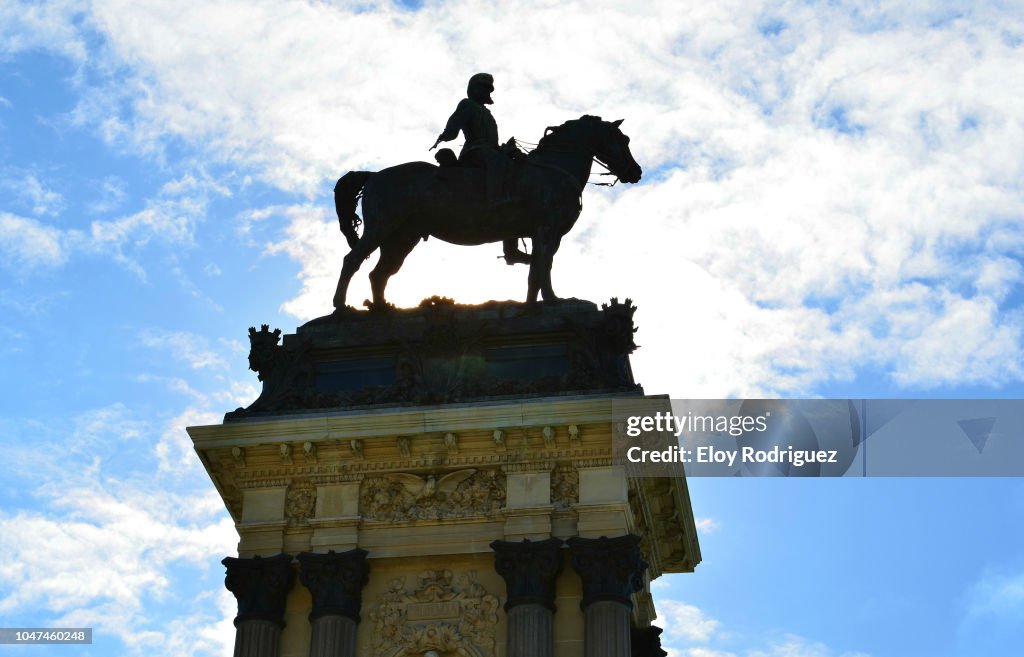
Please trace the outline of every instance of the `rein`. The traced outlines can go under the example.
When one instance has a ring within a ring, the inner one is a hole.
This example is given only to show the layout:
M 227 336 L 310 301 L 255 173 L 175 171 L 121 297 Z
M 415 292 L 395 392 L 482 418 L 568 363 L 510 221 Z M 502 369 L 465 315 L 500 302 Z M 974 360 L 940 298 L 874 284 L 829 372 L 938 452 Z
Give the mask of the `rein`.
M 618 176 L 611 172 L 610 168 L 603 162 L 602 162 L 595 156 L 591 157 L 592 162 L 605 169 L 605 172 L 590 175 L 609 176 L 615 176 L 615 180 L 611 183 L 603 182 L 593 182 L 588 180 L 586 184 L 611 187 L 616 185 L 619 181 Z M 513 137 L 514 144 L 528 155 L 537 149 L 540 145 L 530 142 L 526 142 Z M 562 147 L 553 146 L 549 144 L 543 147 L 557 153 L 573 153 L 578 152 L 573 149 Z M 551 168 L 561 171 L 566 171 L 556 165 L 535 161 L 530 163 L 535 166 Z M 545 132 L 546 137 L 551 128 L 547 128 Z

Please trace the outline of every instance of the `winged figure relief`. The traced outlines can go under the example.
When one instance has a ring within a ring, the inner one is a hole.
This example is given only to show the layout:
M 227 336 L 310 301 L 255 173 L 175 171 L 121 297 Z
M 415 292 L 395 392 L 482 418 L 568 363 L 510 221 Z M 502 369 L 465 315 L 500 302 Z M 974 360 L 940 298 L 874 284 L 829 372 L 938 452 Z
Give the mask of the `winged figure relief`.
M 476 469 L 462 469 L 437 477 L 433 474 L 423 477 L 407 473 L 394 473 L 389 476 L 394 480 L 399 481 L 416 500 L 420 500 L 434 497 L 438 492 L 446 494 L 452 493 L 464 481 L 476 473 Z

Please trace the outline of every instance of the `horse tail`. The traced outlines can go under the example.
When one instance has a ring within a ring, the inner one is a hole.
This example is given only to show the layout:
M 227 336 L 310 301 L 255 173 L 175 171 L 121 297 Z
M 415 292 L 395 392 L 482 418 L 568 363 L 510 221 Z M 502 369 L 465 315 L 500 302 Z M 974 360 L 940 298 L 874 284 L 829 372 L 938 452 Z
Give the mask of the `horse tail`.
M 345 237 L 350 248 L 354 248 L 359 240 L 357 229 L 362 222 L 361 218 L 355 212 L 356 206 L 365 185 L 372 173 L 365 171 L 350 171 L 339 179 L 334 189 L 335 206 L 341 231 Z

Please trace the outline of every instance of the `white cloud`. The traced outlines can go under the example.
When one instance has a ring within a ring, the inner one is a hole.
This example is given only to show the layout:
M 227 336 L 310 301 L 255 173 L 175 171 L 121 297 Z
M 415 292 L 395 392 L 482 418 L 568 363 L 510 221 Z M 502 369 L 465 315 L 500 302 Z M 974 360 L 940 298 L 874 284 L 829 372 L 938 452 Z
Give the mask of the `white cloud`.
M 203 474 L 203 469 L 199 461 L 186 430 L 188 426 L 219 424 L 223 418 L 223 413 L 217 413 L 194 408 L 190 408 L 170 421 L 161 435 L 160 439 L 155 448 L 155 452 L 159 461 L 159 468 L 160 472 Z
M 31 213 L 38 217 L 42 215 L 58 215 L 64 207 L 64 199 L 61 194 L 45 186 L 36 174 L 20 171 L 9 167 L 2 171 L 4 177 L 0 179 L 0 187 L 7 189 L 17 200 L 17 204 L 30 209 Z
M 99 185 L 99 198 L 88 205 L 90 212 L 97 214 L 102 214 L 110 212 L 121 206 L 127 196 L 126 187 L 126 182 L 121 178 L 117 176 L 106 176 Z
M 967 383 L 995 385 L 1024 378 L 1021 347 L 1024 316 L 1006 309 L 1022 279 L 1024 181 L 1024 98 L 1002 81 L 1024 75 L 1024 59 L 1003 33 L 1023 29 L 1020 18 L 987 6 L 950 21 L 928 7 L 717 3 L 680 12 L 673 2 L 648 3 L 642 13 L 615 2 L 483 6 L 476 0 L 432 4 L 414 13 L 390 4 L 349 6 L 235 2 L 154 5 L 108 0 L 95 3 L 84 25 L 102 35 L 104 46 L 90 54 L 103 82 L 83 88 L 76 118 L 118 144 L 153 154 L 175 139 L 189 143 L 208 159 L 230 165 L 316 202 L 274 210 L 289 222 L 283 237 L 268 249 L 299 262 L 301 291 L 282 308 L 303 319 L 328 312 L 344 248 L 330 212 L 329 186 L 342 171 L 422 159 L 475 69 L 491 70 L 498 79 L 495 110 L 501 133 L 535 141 L 543 127 L 588 112 L 627 119 L 624 127 L 648 176 L 639 188 L 587 191 L 583 218 L 554 261 L 556 292 L 601 300 L 614 294 L 637 300 L 641 345 L 635 368 L 648 388 L 683 396 L 794 395 L 853 377 L 863 367 L 889 372 L 895 384 L 919 389 Z M 418 246 L 389 289 L 391 299 L 406 306 L 437 292 L 467 301 L 524 297 L 525 271 L 498 263 L 499 248 L 455 249 L 431 241 Z M 125 243 L 120 230 L 161 223 L 135 214 L 97 232 L 96 241 Z M 370 262 L 356 277 L 350 302 L 366 297 Z
M 748 653 L 748 657 L 832 657 L 838 654 L 822 643 L 809 641 L 797 635 L 786 635 L 782 640 L 775 642 L 766 650 L 753 650 Z M 838 655 L 838 657 L 869 657 L 869 655 L 859 652 L 845 652 Z
M 228 518 L 212 521 L 220 501 L 214 491 L 186 496 L 96 479 L 62 489 L 51 501 L 49 513 L 0 511 L 0 545 L 8 557 L 0 567 L 0 591 L 8 591 L 0 600 L 0 612 L 10 614 L 22 609 L 45 609 L 54 621 L 74 626 L 96 626 L 98 631 L 118 636 L 128 644 L 148 643 L 154 650 L 171 637 L 174 628 L 153 627 L 146 607 L 168 596 L 177 596 L 180 585 L 169 570 L 178 563 L 206 570 L 217 556 L 231 552 L 236 538 L 232 522 Z M 158 654 L 175 654 L 167 649 Z
M 720 624 L 717 620 L 707 617 L 700 608 L 670 599 L 660 599 L 657 604 L 665 631 L 665 637 L 669 642 L 682 641 L 708 642 L 717 631 Z
M 967 594 L 968 617 L 993 617 L 1020 621 L 1024 616 L 1024 572 L 1009 573 L 1005 572 L 987 572 L 971 588 Z
M 172 434 L 179 433 L 187 440 L 183 424 L 215 419 L 193 408 L 168 421 L 160 441 L 150 441 L 154 426 L 137 418 L 121 403 L 77 416 L 68 435 L 52 443 L 48 435 L 61 430 L 47 423 L 27 423 L 35 439 L 29 448 L 16 428 L 6 448 L 8 476 L 31 483 L 28 493 L 35 501 L 31 508 L 6 508 L 0 512 L 0 549 L 8 556 L 0 566 L 0 614 L 13 617 L 30 613 L 42 622 L 58 626 L 92 626 L 99 632 L 118 637 L 132 655 L 225 655 L 231 639 L 230 624 L 233 615 L 220 584 L 217 560 L 233 551 L 238 537 L 217 493 L 210 485 L 193 453 L 191 464 L 187 464 Z M 125 471 L 115 458 L 128 454 L 133 466 Z M 195 582 L 209 580 L 209 592 Z
M 16 1 L 0 3 L 0 54 L 10 54 L 42 48 L 55 50 L 76 61 L 85 60 L 87 49 L 82 36 L 75 25 L 75 21 L 85 9 L 84 3 L 76 0 L 54 0 L 44 3 Z
M 46 267 L 55 268 L 64 265 L 74 252 L 107 255 L 145 281 L 146 273 L 138 258 L 140 251 L 153 242 L 177 248 L 190 246 L 193 242 L 196 224 L 204 219 L 208 200 L 211 195 L 225 196 L 231 194 L 222 184 L 207 176 L 198 177 L 188 173 L 166 183 L 156 196 L 146 201 L 143 208 L 133 213 L 111 219 L 97 219 L 90 222 L 87 229 L 65 229 L 47 225 L 35 219 L 20 217 L 0 210 L 0 251 L 8 267 L 21 271 Z M 20 195 L 31 201 L 35 214 L 54 214 L 63 206 L 63 197 L 44 188 L 34 176 L 28 176 L 22 180 L 6 185 L 17 185 Z M 193 286 L 189 293 L 201 295 Z M 110 209 L 119 203 L 118 199 L 110 204 Z
M 153 329 L 146 329 L 139 336 L 141 342 L 144 346 L 170 351 L 175 359 L 187 363 L 192 369 L 199 369 L 210 368 L 215 370 L 227 368 L 227 363 L 221 355 L 215 351 L 209 349 L 207 340 L 203 337 L 189 332 L 179 331 L 168 331 Z
M 720 527 L 719 523 L 712 518 L 696 518 L 695 523 L 698 531 L 704 534 L 709 534 L 717 531 Z
M 45 225 L 34 219 L 21 217 L 0 211 L 0 249 L 1 261 L 9 268 L 16 271 L 27 269 L 60 267 L 67 259 L 67 251 L 61 231 L 52 227 Z
M 680 657 L 736 657 L 735 653 L 699 647 L 694 647 L 681 650 L 677 650 L 673 649 L 669 651 L 669 657 L 675 657 L 676 654 Z

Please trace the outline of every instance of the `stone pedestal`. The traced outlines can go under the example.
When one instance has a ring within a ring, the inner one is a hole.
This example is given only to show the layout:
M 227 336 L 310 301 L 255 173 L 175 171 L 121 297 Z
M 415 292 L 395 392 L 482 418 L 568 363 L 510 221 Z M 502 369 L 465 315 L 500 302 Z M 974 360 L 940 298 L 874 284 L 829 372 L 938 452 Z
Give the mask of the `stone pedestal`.
M 270 558 L 256 557 L 245 559 L 227 557 L 222 562 L 227 568 L 225 586 L 235 595 L 238 605 L 238 613 L 234 621 L 236 632 L 234 657 L 279 657 L 281 632 L 284 626 L 285 598 L 294 581 L 294 574 L 291 567 L 292 557 L 282 554 Z

